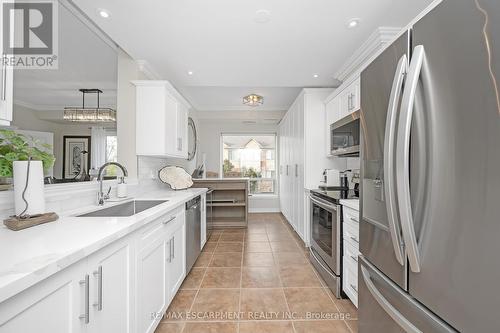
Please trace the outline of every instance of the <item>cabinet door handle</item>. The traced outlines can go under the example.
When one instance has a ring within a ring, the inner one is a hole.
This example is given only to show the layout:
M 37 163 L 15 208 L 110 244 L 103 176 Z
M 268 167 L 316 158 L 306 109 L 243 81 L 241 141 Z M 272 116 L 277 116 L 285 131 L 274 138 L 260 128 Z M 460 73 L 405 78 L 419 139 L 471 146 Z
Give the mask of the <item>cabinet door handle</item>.
M 85 324 L 89 324 L 89 311 L 90 313 L 89 304 L 89 276 L 90 275 L 86 274 L 84 280 L 80 280 L 79 283 L 80 285 L 84 285 L 85 290 L 84 294 L 85 294 L 84 306 L 84 310 L 85 312 L 79 316 L 80 319 L 84 319 Z
M 166 243 L 168 243 L 169 253 L 169 255 L 167 259 L 167 262 L 170 263 L 172 258 L 172 253 L 171 240 L 170 240 Z
M 290 175 L 289 174 L 289 165 L 286 165 L 286 176 Z
M 98 308 L 97 309 L 98 311 L 102 311 L 102 304 L 103 300 L 102 291 L 103 293 L 102 286 L 103 288 L 102 281 L 102 266 L 100 265 L 97 270 L 93 272 L 94 278 L 95 276 L 98 280 L 97 300 L 98 301 L 92 305 Z
M 350 256 L 354 261 L 358 262 L 358 261 L 357 257 L 350 255 Z
M 359 244 L 359 243 L 358 239 L 353 236 L 350 236 L 350 239 Z
M 175 239 L 173 236 L 171 241 L 172 245 L 172 259 L 175 259 Z
M 177 150 L 181 151 L 182 149 L 182 138 L 177 138 Z
M 357 293 L 358 291 L 356 287 L 357 286 L 355 286 L 352 284 L 350 284 L 351 288 Z
M 355 222 L 359 223 L 359 220 L 355 218 L 351 217 L 350 216 L 350 220 Z
M 295 176 L 297 179 L 298 175 L 298 164 L 295 164 Z
M 167 224 L 174 220 L 176 217 L 174 216 L 169 219 L 165 221 L 163 221 L 163 224 Z

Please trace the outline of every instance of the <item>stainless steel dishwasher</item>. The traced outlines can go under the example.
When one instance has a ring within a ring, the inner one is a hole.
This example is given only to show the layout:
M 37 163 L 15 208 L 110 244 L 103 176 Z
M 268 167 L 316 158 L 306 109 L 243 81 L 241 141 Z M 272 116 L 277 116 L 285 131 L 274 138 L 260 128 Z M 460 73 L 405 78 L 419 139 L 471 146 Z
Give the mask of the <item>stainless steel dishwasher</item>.
M 189 273 L 194 264 L 201 252 L 201 242 L 200 238 L 201 230 L 201 197 L 199 196 L 191 200 L 186 203 L 186 273 Z

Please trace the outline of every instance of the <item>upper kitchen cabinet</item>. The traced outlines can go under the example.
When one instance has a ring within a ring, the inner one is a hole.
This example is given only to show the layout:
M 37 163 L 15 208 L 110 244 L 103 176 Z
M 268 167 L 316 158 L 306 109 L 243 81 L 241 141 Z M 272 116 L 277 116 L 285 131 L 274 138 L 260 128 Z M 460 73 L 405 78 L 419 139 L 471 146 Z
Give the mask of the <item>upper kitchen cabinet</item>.
M 332 93 L 325 101 L 325 108 L 326 144 L 326 155 L 331 157 L 331 133 L 330 126 L 337 121 L 347 116 L 360 109 L 360 78 L 359 75 L 349 79 L 341 86 Z
M 0 126 L 9 126 L 11 123 L 13 115 L 13 66 L 8 66 L 1 60 L 0 69 L 1 73 L 0 74 Z M 4 58 L 3 49 L 4 51 L 3 42 L 4 38 L 0 38 L 0 50 L 2 50 L 2 59 Z M 0 36 L 4 36 L 3 28 L 4 24 L 0 24 Z M 4 18 L 3 11 L 3 6 L 0 6 L 0 17 Z
M 188 115 L 189 105 L 168 81 L 149 80 L 131 82 L 136 85 L 136 155 L 184 158 L 188 158 L 188 144 L 187 140 L 188 132 Z

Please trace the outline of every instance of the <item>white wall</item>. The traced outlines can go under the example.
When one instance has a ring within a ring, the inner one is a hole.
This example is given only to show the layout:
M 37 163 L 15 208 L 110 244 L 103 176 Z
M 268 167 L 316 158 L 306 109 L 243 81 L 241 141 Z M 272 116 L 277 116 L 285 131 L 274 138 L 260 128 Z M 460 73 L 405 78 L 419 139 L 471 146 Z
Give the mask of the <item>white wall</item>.
M 56 178 L 62 178 L 63 148 L 63 136 L 72 135 L 90 136 L 90 124 L 64 124 L 41 119 L 40 119 L 45 111 L 39 111 L 15 104 L 14 105 L 13 119 L 12 126 L 13 126 L 23 130 L 30 130 L 35 131 L 50 132 L 54 134 L 54 142 L 53 149 L 56 160 L 54 165 L 53 174 Z
M 278 125 L 274 124 L 244 124 L 241 120 L 205 119 L 200 119 L 198 132 L 199 140 L 199 151 L 198 160 L 201 165 L 202 154 L 206 153 L 207 171 L 212 171 L 220 174 L 221 156 L 221 134 L 225 133 L 236 134 L 277 134 Z M 254 195 L 249 198 L 249 212 L 280 212 L 278 195 Z

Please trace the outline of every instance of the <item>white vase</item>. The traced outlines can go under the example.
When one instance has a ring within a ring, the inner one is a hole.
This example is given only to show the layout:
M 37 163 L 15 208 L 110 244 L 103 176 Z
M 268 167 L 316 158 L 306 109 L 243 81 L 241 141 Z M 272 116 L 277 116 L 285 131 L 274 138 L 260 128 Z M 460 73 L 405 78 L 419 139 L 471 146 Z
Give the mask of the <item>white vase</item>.
M 43 177 L 44 177 L 42 161 L 31 161 L 30 165 L 28 183 L 25 194 L 25 198 L 28 203 L 28 209 L 24 214 L 32 215 L 45 213 L 44 182 Z M 15 213 L 18 217 L 25 209 L 27 205 L 23 199 L 23 192 L 26 186 L 28 167 L 28 161 L 14 161 L 13 164 L 14 201 L 15 205 Z

